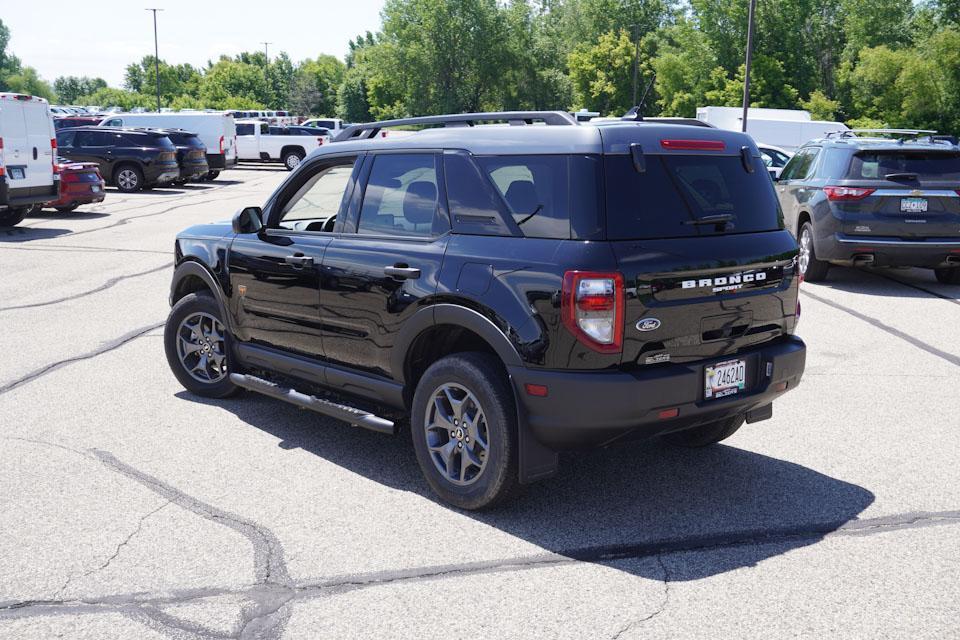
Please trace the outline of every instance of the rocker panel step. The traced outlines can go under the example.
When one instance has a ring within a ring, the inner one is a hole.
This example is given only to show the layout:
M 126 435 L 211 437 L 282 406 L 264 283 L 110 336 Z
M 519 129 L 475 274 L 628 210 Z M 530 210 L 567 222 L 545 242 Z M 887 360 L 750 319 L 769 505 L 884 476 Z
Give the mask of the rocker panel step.
M 391 435 L 395 434 L 395 426 L 394 422 L 357 408 L 339 404 L 302 393 L 294 389 L 282 386 L 261 378 L 245 374 L 232 373 L 229 378 L 233 384 L 248 390 L 263 394 L 330 417 L 347 422 L 352 425 Z

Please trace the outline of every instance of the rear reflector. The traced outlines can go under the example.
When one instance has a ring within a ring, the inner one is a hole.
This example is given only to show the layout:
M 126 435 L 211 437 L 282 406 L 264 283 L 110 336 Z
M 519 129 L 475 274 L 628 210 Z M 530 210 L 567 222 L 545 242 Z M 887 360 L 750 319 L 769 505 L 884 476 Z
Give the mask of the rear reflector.
M 662 148 L 672 150 L 693 150 L 716 151 L 721 151 L 725 150 L 725 145 L 724 141 L 708 140 L 678 139 L 661 139 L 660 143 Z
M 525 390 L 528 395 L 536 397 L 548 397 L 548 386 L 542 385 L 527 383 L 525 386 Z
M 788 382 L 781 382 L 774 385 L 773 386 L 773 390 L 776 392 L 782 392 L 786 390 L 788 386 Z
M 877 189 L 869 188 L 834 186 L 827 186 L 823 188 L 825 194 L 830 201 L 853 201 L 862 199 L 874 193 Z
M 661 410 L 658 414 L 659 419 L 664 420 L 678 417 L 679 413 L 679 408 L 671 408 L 669 409 Z

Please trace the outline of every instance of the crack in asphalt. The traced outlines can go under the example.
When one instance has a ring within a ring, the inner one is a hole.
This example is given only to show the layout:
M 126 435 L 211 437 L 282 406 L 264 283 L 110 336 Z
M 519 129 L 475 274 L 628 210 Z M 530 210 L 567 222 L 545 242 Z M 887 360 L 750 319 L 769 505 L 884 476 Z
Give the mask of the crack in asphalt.
M 260 583 L 242 588 L 207 588 L 178 591 L 165 591 L 161 594 L 135 593 L 69 600 L 31 600 L 0 603 L 0 619 L 9 618 L 112 612 L 125 614 L 140 611 L 146 606 L 160 606 L 194 602 L 215 596 L 229 595 L 252 598 L 256 609 L 244 622 L 244 628 L 257 618 L 268 617 L 299 601 L 334 596 L 362 589 L 395 584 L 532 569 L 585 562 L 600 563 L 649 557 L 660 557 L 667 587 L 671 579 L 663 558 L 670 555 L 756 545 L 777 544 L 795 540 L 841 536 L 868 536 L 902 530 L 960 524 L 960 509 L 950 511 L 905 513 L 843 523 L 812 523 L 778 529 L 748 530 L 627 545 L 606 545 L 539 554 L 504 560 L 498 560 L 338 576 L 318 581 L 304 581 L 297 584 Z M 654 613 L 663 612 L 667 599 Z
M 32 244 L 33 245 L 25 247 L 19 246 L 1 245 L 4 250 L 60 252 L 95 252 L 108 253 L 119 252 L 142 253 L 162 255 L 170 255 L 172 251 L 167 251 L 140 249 L 101 247 L 97 247 L 78 245 L 68 245 L 56 246 Z
M 810 298 L 838 310 L 846 313 L 912 345 L 953 365 L 960 367 L 960 356 L 955 355 L 937 348 L 907 333 L 889 325 L 876 318 L 869 316 L 849 307 L 802 289 L 801 293 Z
M 661 614 L 667 608 L 670 598 L 670 584 L 671 576 L 663 560 L 663 553 L 658 553 L 655 557 L 663 575 L 662 582 L 664 587 L 662 599 L 660 605 L 651 613 L 642 618 L 630 622 L 623 627 L 613 636 L 613 640 L 619 640 L 623 634 L 637 626 L 654 618 Z
M 91 351 L 45 365 L 12 381 L 0 386 L 0 396 L 33 381 L 69 364 L 94 358 L 114 350 L 134 340 L 144 336 L 151 331 L 164 326 L 165 322 L 159 322 L 136 329 Z
M 101 285 L 87 291 L 43 302 L 4 307 L 0 307 L 0 312 L 32 308 L 55 305 L 61 303 L 78 299 L 106 290 L 125 280 L 140 277 L 161 271 L 172 267 L 172 263 L 167 262 L 162 265 L 140 272 L 115 277 L 108 280 Z

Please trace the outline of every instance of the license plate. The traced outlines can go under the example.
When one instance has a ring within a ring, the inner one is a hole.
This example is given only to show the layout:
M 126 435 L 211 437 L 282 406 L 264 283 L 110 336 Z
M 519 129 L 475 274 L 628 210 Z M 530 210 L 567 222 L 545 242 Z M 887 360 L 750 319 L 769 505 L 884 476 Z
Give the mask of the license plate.
M 11 179 L 25 179 L 25 169 L 21 167 L 10 167 L 10 171 Z
M 705 370 L 705 398 L 712 399 L 720 398 L 738 393 L 745 388 L 745 372 L 746 368 L 744 360 L 731 360 L 707 366 Z
M 928 202 L 927 198 L 912 197 L 908 198 L 901 198 L 900 207 L 901 212 L 912 213 L 920 213 L 927 212 L 928 208 Z
M 99 193 L 100 191 L 100 186 L 98 185 L 91 185 L 90 190 L 93 193 Z

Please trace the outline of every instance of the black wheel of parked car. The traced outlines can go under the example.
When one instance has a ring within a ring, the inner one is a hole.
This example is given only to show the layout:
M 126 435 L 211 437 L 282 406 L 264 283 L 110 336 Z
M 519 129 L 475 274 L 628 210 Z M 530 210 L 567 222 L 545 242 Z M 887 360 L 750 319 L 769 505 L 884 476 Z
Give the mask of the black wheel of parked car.
M 60 213 L 69 213 L 75 211 L 79 207 L 79 203 L 75 203 L 68 205 L 55 207 L 55 210 Z
M 945 268 L 941 268 L 935 269 L 935 276 L 938 282 L 945 284 L 960 284 L 960 267 L 949 267 Z
M 733 435 L 744 423 L 745 418 L 743 415 L 703 425 L 686 430 L 670 433 L 663 436 L 666 441 L 674 445 L 692 448 L 705 447 L 719 442 Z
M 220 174 L 220 171 L 214 170 L 210 170 L 205 176 L 205 180 L 209 181 L 213 181 L 217 179 L 217 178 Z
M 126 193 L 131 193 L 141 190 L 144 186 L 144 181 L 142 172 L 137 166 L 130 164 L 123 164 L 116 168 L 113 175 L 113 180 L 119 191 Z
M 20 223 L 27 214 L 30 208 L 11 208 L 4 211 L 0 211 L 0 227 L 13 227 Z
M 189 294 L 176 303 L 169 314 L 164 330 L 164 345 L 169 366 L 178 380 L 188 391 L 204 397 L 221 398 L 234 394 L 239 390 L 229 379 L 229 368 L 228 336 L 218 305 L 210 294 L 203 292 Z
M 293 150 L 283 153 L 282 162 L 289 172 L 298 167 L 305 156 L 304 152 L 297 150 Z
M 417 458 L 422 471 L 431 487 L 443 500 L 464 509 L 476 510 L 490 507 L 509 497 L 518 488 L 517 423 L 513 397 L 506 376 L 498 360 L 493 355 L 477 352 L 457 353 L 440 359 L 428 368 L 418 383 L 414 398 L 410 429 Z
M 798 239 L 800 252 L 799 257 L 799 269 L 805 280 L 813 282 L 825 280 L 830 266 L 828 262 L 822 261 L 817 259 L 813 240 L 813 226 L 809 221 L 805 221 L 801 227 Z

